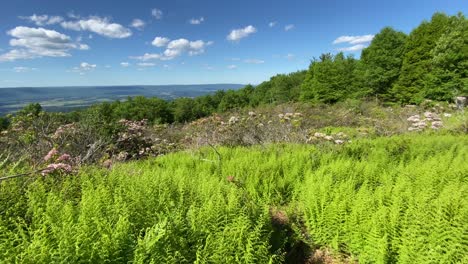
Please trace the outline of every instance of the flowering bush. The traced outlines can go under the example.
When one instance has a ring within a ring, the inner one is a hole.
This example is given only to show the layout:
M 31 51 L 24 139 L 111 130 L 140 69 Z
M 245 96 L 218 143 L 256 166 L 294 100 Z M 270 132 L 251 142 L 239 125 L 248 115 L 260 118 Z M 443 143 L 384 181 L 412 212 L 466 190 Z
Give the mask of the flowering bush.
M 55 172 L 59 172 L 67 174 L 69 174 L 73 172 L 73 166 L 75 165 L 76 161 L 72 159 L 70 155 L 65 153 L 64 154 L 60 154 L 58 150 L 56 148 L 52 148 L 47 154 L 44 158 L 44 161 L 48 164 L 45 169 L 42 170 L 41 173 L 43 176 L 51 174 Z

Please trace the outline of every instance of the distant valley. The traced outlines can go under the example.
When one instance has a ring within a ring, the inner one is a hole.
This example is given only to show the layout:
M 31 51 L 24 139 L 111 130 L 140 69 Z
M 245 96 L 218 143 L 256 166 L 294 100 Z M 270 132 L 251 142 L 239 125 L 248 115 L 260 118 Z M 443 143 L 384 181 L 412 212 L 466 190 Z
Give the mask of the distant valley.
M 4 115 L 18 110 L 30 103 L 40 103 L 45 110 L 50 111 L 68 111 L 89 106 L 95 103 L 108 101 L 121 100 L 126 100 L 127 97 L 141 96 L 152 97 L 158 97 L 167 100 L 171 100 L 180 97 L 195 97 L 207 94 L 212 94 L 218 90 L 239 89 L 245 85 L 239 84 L 203 84 L 201 85 L 167 85 L 145 86 L 99 86 L 77 87 L 47 87 L 33 88 L 29 87 L 7 88 L 0 88 L 0 115 Z

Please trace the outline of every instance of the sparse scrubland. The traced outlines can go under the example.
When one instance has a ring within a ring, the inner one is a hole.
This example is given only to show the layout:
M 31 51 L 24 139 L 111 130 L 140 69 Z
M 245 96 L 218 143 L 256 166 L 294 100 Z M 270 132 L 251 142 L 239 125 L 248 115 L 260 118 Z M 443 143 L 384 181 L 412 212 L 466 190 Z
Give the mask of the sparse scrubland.
M 462 14 L 451 17 L 436 13 L 431 20 L 424 22 L 409 35 L 385 27 L 358 60 L 339 54 L 325 54 L 312 62 L 308 70 L 274 77 L 260 85 L 196 98 L 181 98 L 170 102 L 155 98 L 135 97 L 124 102 L 104 103 L 71 113 L 44 112 L 39 104 L 31 104 L 15 114 L 0 118 L 0 263 L 468 263 L 468 117 L 463 104 L 453 105 L 453 97 L 467 94 L 467 20 Z

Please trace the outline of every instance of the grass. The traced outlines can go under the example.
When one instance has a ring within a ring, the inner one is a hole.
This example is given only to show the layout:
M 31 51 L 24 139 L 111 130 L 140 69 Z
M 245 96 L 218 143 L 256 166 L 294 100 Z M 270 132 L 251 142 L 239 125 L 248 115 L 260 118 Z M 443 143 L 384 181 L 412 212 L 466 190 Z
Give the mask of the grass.
M 316 145 L 275 144 L 266 146 L 223 148 L 217 149 L 220 156 L 211 148 L 174 153 L 157 158 L 115 165 L 111 170 L 94 167 L 83 168 L 75 177 L 60 175 L 14 179 L 0 183 L 0 263 L 293 263 L 293 252 L 306 243 L 309 249 L 329 248 L 338 260 L 342 256 L 365 263 L 467 263 L 468 242 L 468 162 L 468 135 L 415 134 L 371 139 L 359 139 L 345 145 L 322 144 Z M 284 221 L 278 225 L 274 220 L 278 211 Z

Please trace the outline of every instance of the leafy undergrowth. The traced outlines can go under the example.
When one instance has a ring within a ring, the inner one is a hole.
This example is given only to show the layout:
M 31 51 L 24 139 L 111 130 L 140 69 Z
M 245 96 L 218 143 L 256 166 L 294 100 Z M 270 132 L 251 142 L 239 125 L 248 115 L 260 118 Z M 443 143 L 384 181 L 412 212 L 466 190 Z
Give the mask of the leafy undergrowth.
M 312 145 L 277 144 L 265 146 L 227 148 L 207 148 L 175 153 L 147 160 L 114 165 L 110 170 L 94 167 L 83 168 L 76 176 L 50 175 L 18 178 L 0 183 L 0 262 L 5 263 L 287 263 L 351 262 L 370 263 L 446 263 L 467 262 L 468 242 L 468 162 L 468 137 L 464 135 L 441 135 L 419 134 L 370 139 L 360 139 L 344 145 L 328 143 Z

